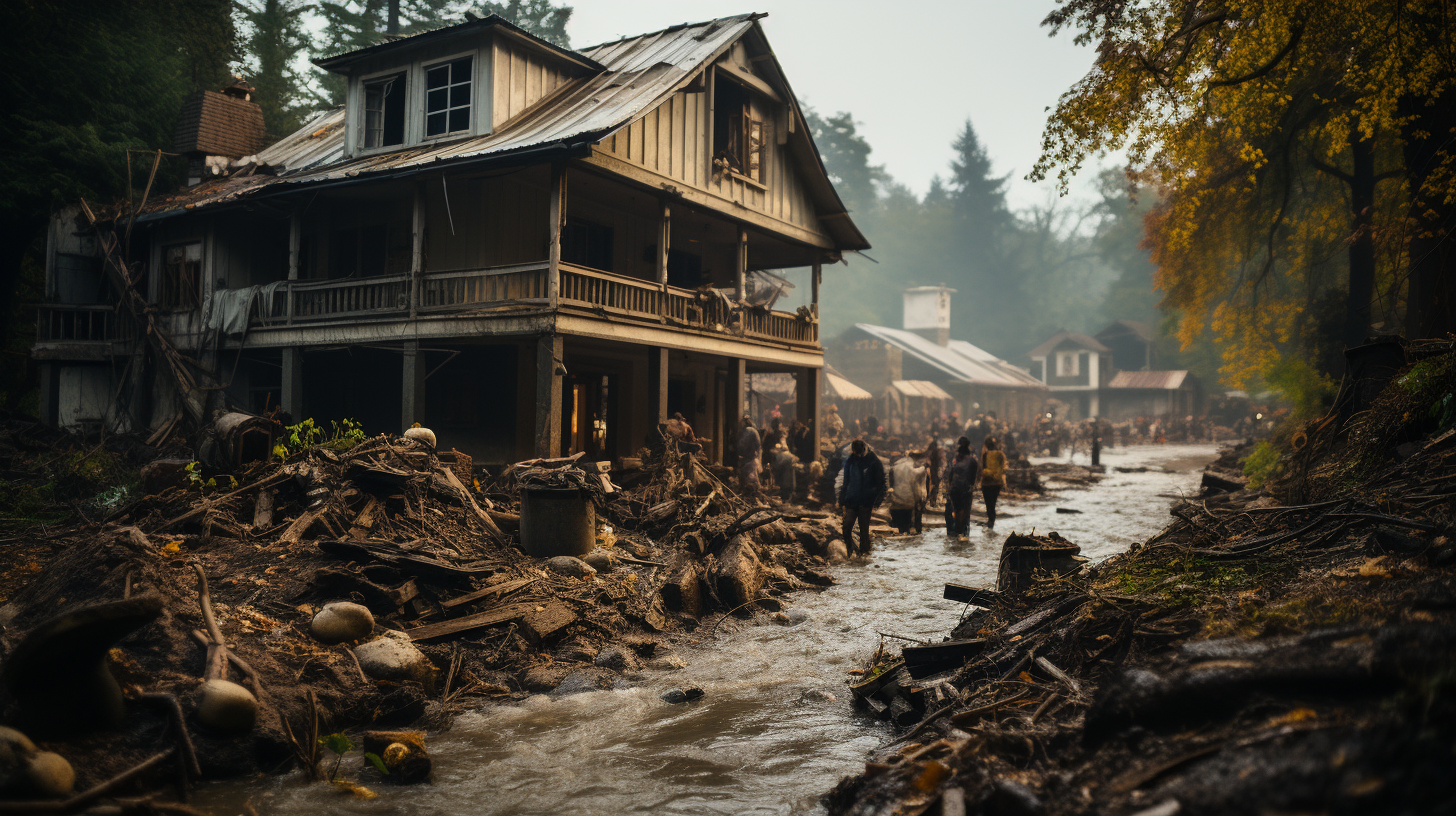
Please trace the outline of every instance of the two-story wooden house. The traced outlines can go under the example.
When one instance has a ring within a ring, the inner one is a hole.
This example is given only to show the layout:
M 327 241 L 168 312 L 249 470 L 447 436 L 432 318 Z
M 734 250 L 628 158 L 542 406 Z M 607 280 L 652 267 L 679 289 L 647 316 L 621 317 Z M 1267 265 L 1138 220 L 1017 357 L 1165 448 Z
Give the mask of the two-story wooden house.
M 754 14 L 671 28 L 579 51 L 557 48 L 493 15 L 319 60 L 319 66 L 348 78 L 347 104 L 250 157 L 201 156 L 196 185 L 147 202 L 132 221 L 124 208 L 112 213 L 99 243 L 72 212 L 52 228 L 49 301 L 42 306 L 35 355 L 43 364 L 46 419 L 72 425 L 93 421 L 137 429 L 161 427 L 181 414 L 215 410 L 216 393 L 190 393 L 178 365 L 253 411 L 279 404 L 295 418 L 357 417 L 367 429 L 397 431 L 420 421 L 451 445 L 490 462 L 584 450 L 602 458 L 628 454 L 672 411 L 682 411 L 719 455 L 744 407 L 748 372 L 786 372 L 799 379 L 799 417 L 817 425 L 823 361 L 817 325 L 821 266 L 867 246 L 830 183 L 791 89 Z M 793 313 L 755 294 L 756 271 L 793 270 L 811 285 L 812 300 Z M 130 271 L 125 277 L 96 259 L 113 242 Z M 204 122 L 187 133 L 211 133 L 226 123 Z M 148 342 L 149 332 L 169 342 L 176 355 Z M 200 113 L 227 105 L 193 105 Z
M 1027 353 L 1033 375 L 1049 387 L 1053 396 L 1067 406 L 1065 418 L 1075 420 L 1098 418 L 1122 421 L 1139 416 L 1155 417 L 1197 415 L 1204 411 L 1201 386 L 1196 377 L 1186 370 L 1153 371 L 1152 330 L 1144 324 L 1119 319 L 1095 336 L 1061 330 Z

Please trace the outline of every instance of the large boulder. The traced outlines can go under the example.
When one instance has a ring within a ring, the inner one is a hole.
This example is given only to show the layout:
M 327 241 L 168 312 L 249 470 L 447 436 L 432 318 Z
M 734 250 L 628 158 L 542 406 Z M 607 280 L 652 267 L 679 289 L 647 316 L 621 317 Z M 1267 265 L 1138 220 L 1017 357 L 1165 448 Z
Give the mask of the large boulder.
M 362 639 L 372 633 L 375 623 L 373 616 L 369 609 L 361 604 L 340 601 L 327 604 L 313 617 L 310 628 L 314 637 L 323 642 L 331 644 Z
M 411 680 L 423 682 L 434 670 L 433 664 L 413 643 L 406 633 L 389 630 L 381 637 L 359 646 L 354 650 L 363 672 L 376 679 L 395 681 Z

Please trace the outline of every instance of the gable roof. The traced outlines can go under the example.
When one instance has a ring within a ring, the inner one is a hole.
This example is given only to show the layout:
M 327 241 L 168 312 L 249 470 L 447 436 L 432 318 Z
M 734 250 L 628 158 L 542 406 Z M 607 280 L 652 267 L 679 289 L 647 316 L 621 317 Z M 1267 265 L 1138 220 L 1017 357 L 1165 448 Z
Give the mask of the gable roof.
M 1153 342 L 1156 336 L 1151 326 L 1142 322 L 1123 319 L 1119 319 L 1110 324 L 1096 335 L 1097 339 L 1102 340 L 1113 337 L 1131 334 L 1146 342 Z
M 603 68 L 599 72 L 570 79 L 540 105 L 509 121 L 494 133 L 345 159 L 345 110 L 341 107 L 319 114 L 296 132 L 237 164 L 241 169 L 232 176 L 153 199 L 139 220 L 149 220 L 198 208 L 227 204 L 246 197 L 292 191 L 301 185 L 346 184 L 408 176 L 469 163 L 473 168 L 530 164 L 589 155 L 594 144 L 643 117 L 688 84 L 746 34 L 763 37 L 757 23 L 763 14 L 742 14 L 695 24 L 684 24 L 586 49 L 582 54 Z M 800 124 L 790 142 L 807 171 L 805 181 L 825 229 L 841 249 L 868 249 L 868 242 L 853 223 L 831 182 L 806 126 Z M 802 124 L 802 114 L 790 92 L 786 96 Z
M 387 37 L 378 42 L 313 60 L 313 64 L 326 70 L 336 70 L 353 62 L 403 47 L 412 47 L 477 30 L 498 29 L 519 40 L 526 41 L 539 50 L 548 52 L 562 59 L 593 70 L 606 70 L 603 66 L 580 53 L 556 45 L 524 30 L 497 14 L 493 13 L 484 17 L 469 15 L 463 22 L 427 30 L 404 36 Z
M 1087 335 L 1068 331 L 1064 329 L 1059 331 L 1046 341 L 1027 352 L 1026 356 L 1033 359 L 1043 357 L 1065 341 L 1069 341 L 1080 348 L 1101 353 L 1109 353 L 1110 349 L 1096 339 Z
M 868 324 L 856 324 L 855 328 L 869 334 L 931 366 L 956 381 L 994 387 L 1047 389 L 1045 385 L 1025 371 L 964 341 L 955 341 L 944 347 L 913 332 Z

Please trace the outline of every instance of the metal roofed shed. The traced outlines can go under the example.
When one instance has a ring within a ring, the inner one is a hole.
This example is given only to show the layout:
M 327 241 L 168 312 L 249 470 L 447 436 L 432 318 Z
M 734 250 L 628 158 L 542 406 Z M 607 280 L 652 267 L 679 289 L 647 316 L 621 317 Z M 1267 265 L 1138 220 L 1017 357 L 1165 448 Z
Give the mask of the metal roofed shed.
M 824 373 L 824 388 L 825 396 L 839 401 L 857 401 L 874 400 L 872 393 L 856 385 L 836 372 L 826 369 Z
M 1081 349 L 1103 353 L 1110 353 L 1110 349 L 1097 339 L 1084 334 L 1068 331 L 1064 329 L 1059 331 L 1047 340 L 1026 353 L 1026 356 L 1032 359 L 1044 358 L 1055 349 L 1065 344 Z
M 1102 392 L 1102 415 L 1116 422 L 1142 416 L 1158 417 L 1165 416 L 1177 417 L 1203 414 L 1206 406 L 1202 386 L 1191 372 L 1184 370 L 1160 371 L 1118 371 L 1108 382 Z
M 1189 376 L 1189 372 L 1185 370 L 1171 370 L 1169 371 L 1119 371 L 1109 382 L 1107 387 L 1111 389 L 1142 389 L 1175 390 L 1181 388 Z
M 913 397 L 926 399 L 947 400 L 954 400 L 951 395 L 932 382 L 921 380 L 899 380 L 891 382 L 891 389 L 906 397 Z

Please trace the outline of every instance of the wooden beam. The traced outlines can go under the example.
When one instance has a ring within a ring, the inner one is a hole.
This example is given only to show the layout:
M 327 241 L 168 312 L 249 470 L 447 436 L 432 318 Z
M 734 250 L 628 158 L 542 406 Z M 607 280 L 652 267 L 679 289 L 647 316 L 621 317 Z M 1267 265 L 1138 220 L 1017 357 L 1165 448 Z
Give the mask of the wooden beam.
M 729 366 L 728 396 L 729 402 L 725 425 L 727 432 L 724 443 L 731 445 L 740 426 L 740 421 L 746 410 L 745 405 L 747 398 L 747 379 L 746 360 L 739 358 L 730 361 Z
M 669 350 L 662 347 L 648 346 L 648 402 L 657 424 L 667 421 L 669 371 Z
M 735 266 L 735 299 L 741 302 L 746 298 L 746 278 L 748 262 L 748 237 L 746 229 L 741 228 L 738 230 L 737 251 Z
M 548 287 L 548 299 L 552 309 L 558 308 L 560 299 L 560 273 L 562 232 L 565 218 L 566 202 L 567 170 L 564 164 L 558 162 L 551 165 L 551 177 L 548 213 L 549 222 Z
M 812 311 L 816 318 L 819 316 L 819 311 L 820 289 L 822 278 L 822 266 L 821 262 L 816 260 L 812 266 Z
M 796 398 L 796 412 L 798 420 L 809 427 L 814 444 L 814 458 L 818 459 L 822 411 L 822 368 L 806 367 L 798 370 L 796 378 L 797 391 Z
M 303 404 L 303 362 L 302 349 L 295 346 L 282 349 L 282 380 L 279 398 L 281 409 L 291 416 L 294 423 L 301 422 L 305 418 Z
M 661 204 L 658 237 L 658 251 L 656 261 L 657 280 L 663 287 L 665 292 L 668 280 L 668 268 L 671 240 L 671 204 L 665 199 Z
M 535 405 L 535 455 L 539 458 L 553 458 L 559 455 L 561 448 L 561 419 L 563 392 L 563 379 L 559 368 L 564 351 L 563 336 L 553 333 L 541 337 L 537 342 Z
M 401 417 L 402 430 L 410 427 L 417 422 L 423 423 L 424 419 L 423 415 L 425 390 L 425 376 L 427 372 L 427 366 L 418 341 L 407 341 L 404 345 L 402 372 Z
M 413 200 L 411 270 L 410 316 L 414 318 L 418 313 L 423 270 L 425 219 L 426 217 L 424 183 L 421 179 L 415 184 Z

